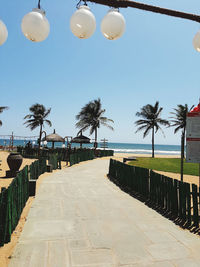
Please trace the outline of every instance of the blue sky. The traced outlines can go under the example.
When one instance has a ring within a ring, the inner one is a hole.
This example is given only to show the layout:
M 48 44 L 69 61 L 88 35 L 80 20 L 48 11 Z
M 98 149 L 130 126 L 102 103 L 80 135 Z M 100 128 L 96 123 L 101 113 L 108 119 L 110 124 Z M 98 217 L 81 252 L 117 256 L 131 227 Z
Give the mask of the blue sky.
M 100 31 L 100 24 L 109 7 L 88 3 L 88 4 L 96 18 L 97 28 L 93 36 L 86 40 L 80 40 L 71 33 L 69 26 L 70 17 L 76 10 L 76 1 L 68 0 L 51 1 L 41 0 L 41 5 L 46 11 L 51 28 L 49 37 L 43 43 L 32 43 L 23 36 L 20 26 L 23 16 L 37 6 L 37 0 L 17 0 L 0 1 L 0 18 L 7 26 L 9 34 L 7 42 L 0 49 L 0 78 L 1 106 L 8 105 L 9 109 L 0 115 L 3 125 L 0 129 L 0 134 L 10 134 L 13 130 L 15 135 L 38 135 L 38 130 L 32 132 L 23 125 L 23 117 L 29 113 L 29 107 L 36 102 L 52 108 L 49 118 L 53 124 L 52 129 L 47 127 L 45 129 L 49 134 L 55 129 L 62 136 L 70 135 L 74 136 L 77 132 L 75 125 L 75 116 L 85 104 L 99 96 L 106 111 L 105 115 L 114 120 L 114 132 L 102 127 L 99 131 L 99 138 L 106 138 L 113 142 L 151 143 L 151 135 L 143 140 L 142 133 L 135 134 L 136 129 L 134 123 L 138 118 L 134 115 L 143 106 L 147 104 L 154 104 L 158 100 L 163 108 L 162 117 L 168 119 L 172 110 L 179 104 L 197 105 L 200 97 L 200 79 L 199 70 L 200 54 L 193 49 L 192 42 L 193 37 L 200 28 L 198 23 L 176 18 L 151 13 L 130 8 L 120 10 L 126 21 L 126 30 L 124 34 L 119 40 L 111 41 L 104 38 Z M 161 1 L 141 1 L 141 2 L 198 14 L 200 9 L 199 0 L 187 0 Z M 165 139 L 161 133 L 157 133 L 155 141 L 158 144 L 180 144 L 180 134 L 174 135 L 172 128 L 167 129 L 163 128 L 166 135 Z

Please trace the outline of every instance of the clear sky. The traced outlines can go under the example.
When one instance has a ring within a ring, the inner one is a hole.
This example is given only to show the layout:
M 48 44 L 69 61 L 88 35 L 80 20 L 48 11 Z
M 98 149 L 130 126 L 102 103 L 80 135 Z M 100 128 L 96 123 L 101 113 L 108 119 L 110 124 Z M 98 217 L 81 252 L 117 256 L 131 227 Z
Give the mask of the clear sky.
M 163 108 L 162 117 L 168 119 L 172 110 L 179 104 L 197 105 L 200 97 L 200 54 L 193 49 L 192 42 L 193 37 L 200 28 L 198 23 L 143 11 L 131 8 L 120 10 L 126 20 L 126 31 L 120 40 L 110 41 L 104 38 L 100 31 L 100 24 L 109 7 L 88 3 L 96 18 L 97 24 L 96 32 L 90 39 L 80 40 L 71 33 L 69 26 L 70 17 L 76 9 L 77 1 L 67 0 L 59 0 L 53 1 L 41 0 L 41 5 L 46 11 L 51 27 L 51 31 L 47 40 L 41 43 L 32 43 L 23 36 L 20 26 L 23 16 L 37 6 L 37 0 L 0 1 L 0 18 L 7 26 L 9 34 L 8 40 L 0 49 L 0 106 L 6 105 L 10 108 L 0 115 L 3 125 L 0 129 L 0 134 L 10 134 L 13 130 L 15 135 L 33 135 L 38 134 L 39 129 L 32 132 L 25 127 L 23 117 L 29 113 L 29 107 L 35 103 L 40 103 L 53 109 L 49 118 L 53 124 L 52 129 L 47 127 L 44 129 L 50 134 L 55 127 L 57 133 L 63 136 L 70 135 L 75 136 L 78 131 L 75 127 L 75 116 L 85 104 L 99 96 L 106 111 L 105 115 L 114 120 L 114 132 L 102 127 L 99 131 L 99 138 L 107 138 L 111 142 L 151 143 L 151 135 L 143 140 L 142 133 L 135 134 L 136 129 L 134 123 L 138 118 L 134 115 L 143 106 L 147 104 L 154 104 L 158 100 Z M 199 0 L 159 0 L 147 1 L 142 2 L 191 13 L 200 13 Z M 164 129 L 165 138 L 158 132 L 154 141 L 158 144 L 180 144 L 180 134 L 174 135 L 173 128 Z

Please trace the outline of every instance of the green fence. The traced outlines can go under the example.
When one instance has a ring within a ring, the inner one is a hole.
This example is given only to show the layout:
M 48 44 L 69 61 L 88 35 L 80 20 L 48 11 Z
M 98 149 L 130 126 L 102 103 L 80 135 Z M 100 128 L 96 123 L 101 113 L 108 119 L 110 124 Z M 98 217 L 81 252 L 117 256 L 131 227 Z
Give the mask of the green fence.
M 40 149 L 40 159 L 41 157 L 44 158 L 49 159 L 49 157 L 53 154 L 58 156 L 58 158 L 62 161 L 69 161 L 69 156 L 70 150 L 67 148 L 57 148 L 51 149 L 53 148 L 50 148 L 46 149 Z M 17 148 L 17 152 L 21 154 L 24 158 L 32 158 L 36 159 L 39 158 L 38 153 L 39 152 L 38 148 L 31 148 L 19 146 Z
M 28 167 L 26 166 L 23 170 L 18 173 L 16 178 L 14 179 L 8 188 L 3 190 L 0 194 L 0 246 L 2 246 L 10 241 L 11 235 L 13 231 L 17 225 L 22 211 L 24 207 L 29 196 L 29 186 L 28 171 Z
M 29 167 L 30 175 L 30 179 L 33 180 L 39 179 L 38 178 L 39 176 L 45 172 L 46 172 L 46 159 L 44 158 L 40 158 L 40 159 L 32 163 Z
M 74 153 L 70 154 L 70 166 L 74 165 L 75 164 L 83 161 L 90 160 L 94 159 L 95 155 L 94 157 L 94 150 L 80 150 Z
M 51 165 L 52 165 L 53 170 L 60 169 L 61 169 L 61 160 L 58 155 L 54 154 L 51 154 L 49 157 L 48 164 Z
M 78 149 L 74 151 L 73 150 L 70 154 L 70 160 L 69 158 L 70 163 L 70 167 L 71 166 L 75 164 L 83 161 L 90 160 L 94 159 L 96 157 L 100 157 L 113 156 L 114 151 L 112 150 L 103 150 L 85 149 Z
M 146 169 L 128 165 L 111 159 L 109 169 L 109 177 L 114 180 L 117 184 L 129 191 L 137 194 L 147 203 L 152 206 L 161 211 L 169 217 L 177 221 L 186 227 L 190 227 L 199 228 L 200 218 L 199 219 L 200 201 L 200 188 L 197 187 L 197 185 L 187 183 L 158 174 L 151 170 Z
M 100 157 L 113 156 L 114 152 L 113 150 L 107 150 L 97 149 L 95 152 L 95 156 Z

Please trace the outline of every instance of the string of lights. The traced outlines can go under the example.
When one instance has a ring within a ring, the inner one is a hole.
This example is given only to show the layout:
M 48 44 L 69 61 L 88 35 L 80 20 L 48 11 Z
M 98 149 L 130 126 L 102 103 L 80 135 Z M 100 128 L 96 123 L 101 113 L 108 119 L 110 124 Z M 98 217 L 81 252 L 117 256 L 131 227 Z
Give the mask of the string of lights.
M 92 36 L 96 29 L 96 20 L 94 15 L 91 11 L 87 4 L 89 2 L 108 6 L 110 8 L 108 12 L 102 20 L 101 25 L 101 31 L 104 37 L 110 40 L 116 40 L 120 38 L 123 34 L 125 30 L 126 24 L 124 16 L 120 13 L 119 8 L 127 8 L 129 7 L 152 12 L 166 15 L 194 21 L 200 23 L 200 15 L 192 14 L 174 10 L 159 7 L 133 1 L 125 0 L 80 0 L 77 5 L 77 9 L 71 17 L 70 22 L 70 26 L 72 33 L 76 36 L 81 39 L 86 39 Z M 41 7 L 40 0 L 38 0 L 37 8 L 33 8 L 33 10 L 24 16 L 22 20 L 21 27 L 23 33 L 26 38 L 33 42 L 41 42 L 45 40 L 48 36 L 50 32 L 50 25 L 46 17 L 46 13 Z M 3 21 L 0 20 L 0 45 L 3 45 L 6 41 L 8 37 L 8 31 L 6 26 Z M 200 53 L 200 31 L 198 31 L 193 39 L 193 45 L 196 50 Z

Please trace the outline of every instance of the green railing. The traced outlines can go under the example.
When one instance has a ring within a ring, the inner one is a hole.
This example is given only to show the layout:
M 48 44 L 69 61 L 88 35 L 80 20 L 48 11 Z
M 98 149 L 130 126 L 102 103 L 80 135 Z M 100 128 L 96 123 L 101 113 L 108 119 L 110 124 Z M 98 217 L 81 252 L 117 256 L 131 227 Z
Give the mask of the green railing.
M 46 159 L 44 158 L 40 158 L 40 159 L 32 163 L 29 167 L 30 175 L 30 179 L 33 180 L 39 179 L 38 178 L 39 176 L 45 172 L 46 172 Z
M 94 150 L 85 150 L 81 151 L 81 150 L 74 153 L 70 154 L 70 166 L 74 165 L 75 164 L 83 161 L 90 160 L 94 159 L 95 155 L 94 157 Z
M 114 152 L 113 150 L 105 150 L 97 149 L 95 152 L 95 156 L 100 157 L 102 157 L 113 156 Z
M 187 183 L 158 174 L 151 170 L 146 169 L 128 165 L 111 159 L 109 169 L 109 177 L 116 183 L 124 189 L 132 193 L 137 196 L 148 204 L 161 212 L 170 218 L 177 221 L 181 225 L 192 228 L 199 228 L 200 220 L 199 216 L 200 204 L 200 188 L 197 187 L 197 185 Z
M 94 159 L 96 157 L 100 157 L 113 156 L 114 151 L 112 150 L 103 150 L 85 149 L 78 149 L 74 151 L 71 151 L 69 160 L 70 162 L 70 166 L 74 165 L 75 164 L 83 161 L 90 160 Z
M 17 225 L 21 214 L 24 207 L 29 196 L 29 186 L 28 171 L 28 167 L 26 166 L 23 170 L 18 173 L 17 176 L 12 182 L 8 188 L 3 190 L 0 194 L 0 246 L 2 246 L 10 241 L 11 235 L 13 231 Z
M 51 165 L 52 165 L 52 169 L 54 170 L 59 169 L 61 169 L 61 159 L 59 159 L 59 156 L 55 154 L 53 154 L 49 155 L 49 157 L 48 164 Z
M 69 156 L 70 150 L 67 148 L 57 148 L 51 149 L 53 148 L 50 148 L 46 149 L 40 149 L 40 159 L 41 157 L 44 158 L 49 159 L 49 157 L 53 154 L 58 156 L 58 158 L 62 161 L 69 161 Z M 39 158 L 38 154 L 39 152 L 38 148 L 31 148 L 19 146 L 17 148 L 17 152 L 21 154 L 24 158 L 35 158 L 35 159 Z

